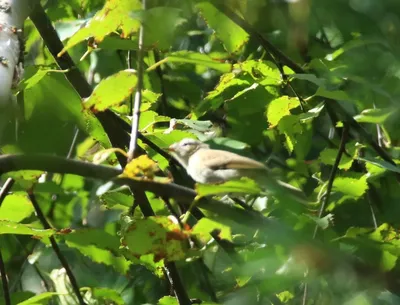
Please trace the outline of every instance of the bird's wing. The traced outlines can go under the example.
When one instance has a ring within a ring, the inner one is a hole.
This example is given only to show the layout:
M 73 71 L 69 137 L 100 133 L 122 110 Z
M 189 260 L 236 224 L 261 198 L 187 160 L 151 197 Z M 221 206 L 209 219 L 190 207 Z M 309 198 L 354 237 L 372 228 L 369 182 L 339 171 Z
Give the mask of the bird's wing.
M 246 157 L 241 156 L 227 151 L 219 150 L 201 149 L 196 152 L 197 156 L 197 161 L 202 163 L 205 166 L 214 169 L 266 169 L 265 165 L 259 162 Z

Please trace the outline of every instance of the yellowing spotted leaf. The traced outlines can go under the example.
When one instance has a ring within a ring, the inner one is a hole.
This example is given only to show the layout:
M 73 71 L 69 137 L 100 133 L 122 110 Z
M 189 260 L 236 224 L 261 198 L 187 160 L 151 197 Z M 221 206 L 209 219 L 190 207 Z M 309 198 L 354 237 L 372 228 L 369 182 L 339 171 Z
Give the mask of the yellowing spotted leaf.
M 150 180 L 154 180 L 155 176 L 155 172 L 159 171 L 158 165 L 146 155 L 142 155 L 138 157 L 137 157 L 127 164 L 123 172 L 122 176 L 130 178 Z

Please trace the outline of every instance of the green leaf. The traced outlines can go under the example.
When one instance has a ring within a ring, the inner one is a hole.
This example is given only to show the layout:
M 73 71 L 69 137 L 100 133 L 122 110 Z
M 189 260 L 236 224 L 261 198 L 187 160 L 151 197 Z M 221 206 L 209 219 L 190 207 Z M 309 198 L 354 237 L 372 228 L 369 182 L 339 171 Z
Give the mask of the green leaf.
M 30 216 L 34 211 L 34 209 L 30 201 L 26 195 L 18 194 L 11 194 L 6 197 L 2 204 L 0 208 L 0 220 L 7 220 L 13 222 L 20 222 L 24 219 Z
M 196 191 L 198 197 L 202 197 L 221 194 L 232 193 L 256 194 L 261 194 L 261 189 L 255 181 L 244 177 L 239 180 L 234 180 L 230 181 L 220 184 L 216 185 L 206 184 L 196 184 Z
M 106 37 L 99 43 L 98 44 L 98 48 L 104 49 L 107 50 L 137 50 L 138 46 L 138 44 L 137 40 L 133 40 L 128 38 L 122 38 L 119 36 L 113 35 L 111 35 Z
M 335 100 L 349 101 L 353 101 L 353 99 L 345 92 L 341 90 L 328 90 L 320 86 L 315 94 L 315 96 L 319 96 L 324 97 Z
M 338 149 L 325 148 L 320 154 L 320 160 L 325 164 L 330 165 L 334 165 L 338 153 Z M 344 154 L 343 154 L 339 163 L 339 164 L 338 168 L 341 169 L 348 170 L 351 166 L 353 162 L 353 159 Z
M 312 141 L 312 126 L 310 122 L 306 123 L 301 123 L 301 115 L 289 115 L 281 118 L 278 124 L 278 129 L 281 134 L 285 135 L 286 143 L 286 147 L 291 154 L 294 150 L 296 153 L 296 157 L 300 160 L 304 160 L 307 154 L 311 147 Z
M 247 143 L 228 138 L 222 137 L 215 137 L 206 142 L 212 146 L 216 146 L 220 148 L 222 147 L 226 147 L 233 150 L 243 150 L 247 148 L 249 148 L 249 146 Z
M 368 185 L 366 181 L 366 177 L 364 176 L 360 179 L 351 178 L 343 177 L 339 177 L 335 178 L 333 185 L 333 189 L 340 192 L 353 198 L 358 198 L 364 195 L 368 188 Z
M 76 249 L 81 253 L 97 263 L 104 264 L 113 267 L 118 272 L 122 274 L 127 274 L 131 263 L 124 258 L 119 252 L 119 237 L 107 233 L 104 231 L 96 229 L 80 229 L 82 230 L 77 230 L 70 234 L 64 237 L 68 246 Z
M 22 302 L 18 303 L 18 305 L 34 305 L 43 304 L 43 301 L 47 300 L 53 297 L 53 296 L 62 295 L 67 295 L 67 293 L 51 292 L 45 292 L 30 298 L 29 299 Z M 47 305 L 47 302 L 46 303 Z
M 381 109 L 367 109 L 363 110 L 360 114 L 354 117 L 355 120 L 360 123 L 362 123 L 383 124 L 391 115 L 395 115 L 398 110 L 395 108 L 385 108 Z
M 104 301 L 100 303 L 102 303 L 106 300 L 111 301 L 113 305 L 114 304 L 121 305 L 125 304 L 125 303 L 120 293 L 119 293 L 115 290 L 107 288 L 99 288 L 95 287 L 97 288 L 90 289 L 93 298 L 99 301 Z
M 68 151 L 69 146 L 64 139 L 71 137 L 75 124 L 84 131 L 91 122 L 82 113 L 81 99 L 75 90 L 67 80 L 63 73 L 47 73 L 38 83 L 26 90 L 24 95 L 25 101 L 25 111 L 24 132 L 21 132 L 18 137 L 18 144 L 25 153 L 57 153 L 63 155 Z M 103 134 L 96 139 L 103 142 L 108 142 L 107 136 Z
M 129 224 L 122 234 L 121 242 L 124 248 L 132 255 L 138 258 L 144 255 L 150 254 L 154 254 L 154 261 L 157 262 L 162 260 L 169 261 L 182 260 L 185 256 L 185 246 L 188 238 L 187 233 L 181 230 L 178 224 L 173 221 L 168 217 L 160 216 L 154 216 L 144 219 L 140 219 Z
M 312 74 L 289 74 L 290 77 L 295 79 L 306 80 L 318 86 L 319 87 L 325 87 L 326 80 L 324 79 L 318 78 L 316 75 Z
M 159 50 L 168 50 L 174 42 L 175 38 L 176 29 L 181 25 L 186 22 L 186 19 L 182 18 L 182 10 L 177 8 L 169 7 L 154 7 L 145 11 L 142 15 L 143 21 L 143 25 L 145 30 L 144 41 L 144 45 L 148 47 L 153 47 Z
M 152 141 L 156 144 L 161 148 L 166 149 L 171 145 L 176 142 L 178 142 L 183 139 L 186 138 L 195 138 L 195 136 L 189 132 L 177 130 L 173 130 L 172 132 L 165 134 L 162 132 L 155 132 L 151 134 L 147 135 L 146 135 L 148 139 Z
M 299 118 L 302 123 L 305 123 L 311 121 L 315 118 L 319 116 L 321 112 L 324 108 L 325 107 L 324 103 L 320 103 L 320 104 L 306 112 L 299 115 Z
M 288 96 L 283 96 L 276 99 L 272 100 L 268 106 L 266 114 L 268 120 L 270 124 L 270 128 L 277 126 L 279 122 L 282 118 L 291 114 L 290 110 L 298 107 L 300 104 L 299 100 L 297 98 L 293 98 Z
M 380 263 L 381 270 L 386 271 L 386 272 L 392 270 L 396 265 L 398 257 L 394 255 L 388 251 L 382 251 L 381 264 Z
M 377 158 L 363 157 L 358 157 L 357 159 L 374 165 L 379 167 L 393 172 L 400 173 L 400 167 L 394 165 L 384 160 L 382 160 Z
M 86 99 L 83 105 L 85 109 L 91 109 L 95 112 L 99 111 L 103 111 L 113 106 L 117 106 L 125 100 L 132 94 L 137 82 L 137 78 L 135 70 L 123 70 L 101 81 L 96 87 L 90 97 Z
M 88 38 L 93 37 L 95 42 L 99 43 L 109 34 L 120 30 L 123 37 L 127 37 L 138 30 L 140 26 L 140 22 L 136 18 L 132 18 L 131 14 L 135 11 L 141 10 L 141 3 L 137 0 L 115 0 L 113 1 L 106 1 L 106 2 L 102 10 L 98 11 L 89 22 L 72 36 L 67 43 L 59 56 L 64 52 L 72 47 Z
M 279 70 L 276 65 L 268 61 L 254 60 L 248 60 L 241 63 L 234 65 L 234 70 L 236 74 L 238 71 L 245 72 L 252 76 L 253 79 L 259 84 L 263 86 L 273 85 L 277 86 L 281 85 L 283 81 Z
M 115 191 L 110 191 L 100 196 L 100 201 L 108 207 L 111 208 L 121 205 L 125 207 L 130 207 L 132 206 L 133 198 L 131 195 L 125 194 L 121 192 Z
M 192 230 L 191 233 L 195 235 L 199 235 L 203 238 L 209 238 L 209 234 L 214 231 L 216 230 L 218 231 L 218 235 L 220 238 L 232 241 L 232 234 L 231 229 L 230 227 L 226 225 L 210 219 L 205 217 L 201 219 L 195 224 L 195 225 Z
M 6 234 L 27 235 L 32 235 L 38 238 L 48 237 L 56 233 L 56 231 L 52 229 L 39 229 L 35 227 L 30 225 L 17 223 L 12 221 L 0 220 L 0 234 Z
M 210 121 L 204 121 L 192 120 L 184 119 L 180 119 L 176 122 L 182 124 L 192 129 L 200 132 L 204 132 L 208 131 L 213 127 L 213 123 Z
M 162 297 L 158 302 L 157 305 L 179 305 L 179 304 L 176 298 L 171 296 L 166 296 Z
M 207 2 L 201 2 L 196 4 L 196 6 L 199 10 L 201 15 L 205 20 L 209 27 L 213 29 L 216 35 L 222 42 L 226 50 L 230 53 L 237 53 L 244 45 L 248 40 L 249 36 L 242 28 L 237 25 L 229 18 L 224 14 L 214 7 L 211 3 Z
M 196 52 L 188 51 L 176 51 L 178 52 L 173 52 L 169 54 L 166 58 L 167 61 L 175 63 L 186 63 L 203 66 L 225 73 L 231 71 L 232 65 L 228 62 L 226 62 L 217 58 L 214 59 L 213 57 L 209 55 Z

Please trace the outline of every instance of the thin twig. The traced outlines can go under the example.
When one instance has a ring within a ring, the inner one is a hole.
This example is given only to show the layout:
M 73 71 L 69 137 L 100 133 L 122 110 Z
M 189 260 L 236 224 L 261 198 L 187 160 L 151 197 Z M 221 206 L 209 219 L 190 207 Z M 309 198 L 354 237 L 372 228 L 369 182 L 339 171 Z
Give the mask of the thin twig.
M 71 143 L 70 148 L 68 152 L 67 157 L 68 159 L 71 158 L 77 142 L 77 139 L 79 135 L 79 129 L 76 125 L 74 128 L 74 133 L 73 138 Z
M 377 229 L 378 227 L 378 225 L 375 213 L 372 202 L 374 202 L 373 201 L 370 189 L 369 191 L 368 189 L 367 194 L 367 201 L 370 209 L 372 220 L 374 227 L 374 229 Z
M 302 301 L 302 305 L 306 305 L 307 300 L 308 288 L 308 284 L 306 283 L 304 283 L 304 289 Z
M 8 194 L 8 193 L 11 189 L 15 182 L 16 181 L 12 178 L 8 178 L 3 185 L 0 192 L 0 208 L 5 198 Z
M 318 217 L 321 218 L 324 210 L 329 201 L 333 185 L 333 184 L 340 161 L 344 153 L 347 140 L 349 126 L 346 124 L 344 124 L 341 141 L 340 144 L 337 155 L 330 174 L 324 199 L 320 208 Z M 319 227 L 317 223 L 313 235 L 313 239 L 315 239 Z
M 144 28 L 143 23 L 140 27 L 138 40 L 137 63 L 137 83 L 134 102 L 134 105 L 132 113 L 132 118 L 131 135 L 128 153 L 128 162 L 135 158 L 135 153 L 137 145 L 138 134 L 140 115 L 140 108 L 142 100 L 143 78 L 143 74 L 144 70 L 143 66 L 144 46 Z M 142 10 L 145 11 L 146 9 L 146 0 L 142 0 Z
M 79 289 L 79 286 L 75 277 L 71 269 L 67 260 L 62 253 L 54 237 L 55 236 L 50 236 L 49 239 L 52 247 L 61 264 L 66 271 L 66 273 L 70 281 L 73 290 L 78 299 L 80 305 L 86 305 L 85 301 L 84 301 Z M 27 191 L 29 198 L 35 210 L 36 214 L 44 229 L 51 229 L 50 225 L 46 219 L 37 201 L 32 189 Z

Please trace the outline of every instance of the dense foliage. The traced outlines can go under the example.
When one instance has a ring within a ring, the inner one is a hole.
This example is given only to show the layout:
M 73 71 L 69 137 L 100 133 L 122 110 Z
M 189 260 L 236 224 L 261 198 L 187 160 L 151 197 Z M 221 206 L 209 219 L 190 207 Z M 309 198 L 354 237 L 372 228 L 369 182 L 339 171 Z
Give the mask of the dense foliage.
M 4 301 L 9 292 L 13 304 L 161 304 L 307 304 L 400 304 L 399 227 L 399 114 L 398 105 L 400 69 L 400 2 L 393 0 L 372 1 L 196 0 L 78 0 L 62 1 L 48 0 L 33 12 L 25 24 L 25 74 L 15 93 L 17 102 L 12 119 L 1 133 L 0 252 Z M 167 152 L 168 145 L 188 137 L 207 142 L 213 147 L 230 151 L 264 162 L 271 168 L 271 176 L 302 190 L 305 198 L 293 196 L 279 187 L 259 185 L 248 178 L 212 186 L 195 184 Z M 130 126 L 139 118 L 135 159 L 126 165 L 131 138 L 136 139 L 136 130 Z M 140 113 L 133 111 L 135 102 L 141 99 Z

